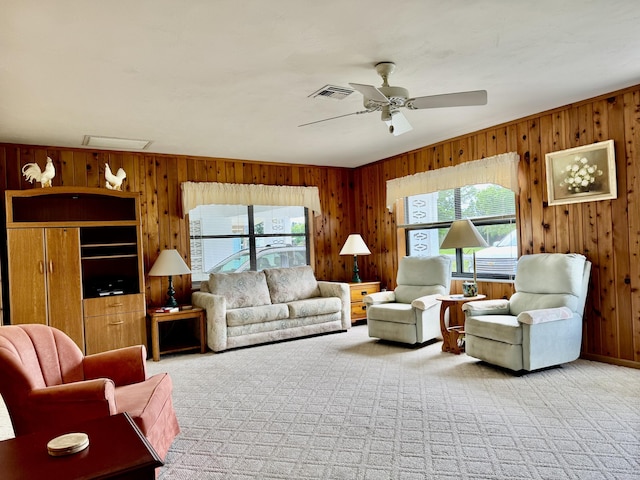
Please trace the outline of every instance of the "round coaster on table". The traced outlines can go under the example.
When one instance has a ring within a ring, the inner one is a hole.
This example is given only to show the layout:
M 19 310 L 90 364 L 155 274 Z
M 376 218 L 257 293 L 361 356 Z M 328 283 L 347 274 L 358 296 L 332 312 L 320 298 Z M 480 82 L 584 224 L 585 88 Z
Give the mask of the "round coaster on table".
M 47 449 L 50 456 L 62 456 L 76 453 L 88 447 L 89 443 L 89 439 L 87 433 L 68 433 L 55 438 L 49 441 L 47 445 Z

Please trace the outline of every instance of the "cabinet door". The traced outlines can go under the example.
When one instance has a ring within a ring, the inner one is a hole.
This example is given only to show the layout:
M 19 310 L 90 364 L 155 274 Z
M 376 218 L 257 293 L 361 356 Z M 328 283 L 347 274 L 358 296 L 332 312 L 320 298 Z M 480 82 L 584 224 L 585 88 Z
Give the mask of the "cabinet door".
M 82 306 L 81 266 L 80 255 L 80 237 L 78 228 L 47 228 L 45 232 L 47 269 L 48 307 L 49 325 L 65 332 L 80 348 L 84 353 L 84 336 Z
M 10 310 L 11 323 L 17 324 L 32 323 L 47 324 L 47 306 L 46 267 L 44 233 L 44 228 L 26 228 L 24 229 L 8 229 L 7 234 Z

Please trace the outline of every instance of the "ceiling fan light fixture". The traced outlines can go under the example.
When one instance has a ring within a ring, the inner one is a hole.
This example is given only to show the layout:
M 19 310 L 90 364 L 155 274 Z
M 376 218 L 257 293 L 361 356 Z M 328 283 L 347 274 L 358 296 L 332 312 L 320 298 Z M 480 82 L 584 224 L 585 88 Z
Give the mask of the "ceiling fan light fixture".
M 404 106 L 406 101 L 409 97 L 408 90 L 402 87 L 388 86 L 378 87 L 378 90 L 383 93 L 388 100 L 391 104 L 399 107 Z
M 350 113 L 300 125 L 305 126 L 347 116 L 377 111 L 381 111 L 381 120 L 386 123 L 389 128 L 389 132 L 396 136 L 412 130 L 411 125 L 400 111 L 401 107 L 409 110 L 430 109 L 449 107 L 484 105 L 487 103 L 487 92 L 483 90 L 470 91 L 410 98 L 408 90 L 402 87 L 390 86 L 387 79 L 395 69 L 395 64 L 391 62 L 380 62 L 375 65 L 376 72 L 382 77 L 383 83 L 379 88 L 372 85 L 353 83 L 348 84 L 362 95 L 365 110 Z

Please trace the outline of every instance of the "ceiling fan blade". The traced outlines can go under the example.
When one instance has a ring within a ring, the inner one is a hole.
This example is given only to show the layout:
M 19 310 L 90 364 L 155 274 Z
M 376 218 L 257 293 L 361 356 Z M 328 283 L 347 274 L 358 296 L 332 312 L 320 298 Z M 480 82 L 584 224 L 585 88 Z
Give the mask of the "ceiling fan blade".
M 368 113 L 375 111 L 376 110 L 361 110 L 363 111 L 359 111 L 346 114 L 315 121 L 299 125 L 298 126 L 298 127 L 302 127 L 331 120 L 349 116 L 353 115 L 357 115 L 361 114 Z
M 385 120 L 385 122 L 389 128 L 390 133 L 391 133 L 395 136 L 397 136 L 412 130 L 412 127 L 404 115 L 401 112 L 397 111 L 392 113 L 391 120 Z
M 377 88 L 371 85 L 367 85 L 354 83 L 349 83 L 353 88 L 361 93 L 365 99 L 376 101 L 374 102 L 385 104 L 385 105 L 390 103 L 388 98 Z
M 466 106 L 487 105 L 487 94 L 486 90 L 478 90 L 476 91 L 461 92 L 455 93 L 419 97 L 407 100 L 405 106 L 410 109 L 417 109 L 438 108 L 447 107 Z

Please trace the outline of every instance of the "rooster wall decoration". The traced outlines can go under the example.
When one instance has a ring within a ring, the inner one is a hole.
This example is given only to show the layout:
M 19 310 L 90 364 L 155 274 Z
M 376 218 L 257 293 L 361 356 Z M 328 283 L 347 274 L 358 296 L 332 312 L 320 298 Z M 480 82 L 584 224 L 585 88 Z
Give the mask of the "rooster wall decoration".
M 22 168 L 22 172 L 26 180 L 31 183 L 35 182 L 40 182 L 42 188 L 52 186 L 52 181 L 55 176 L 55 168 L 51 158 L 47 157 L 46 165 L 44 171 L 42 171 L 37 163 L 27 163 Z
M 105 188 L 113 190 L 122 190 L 122 183 L 126 177 L 126 173 L 122 167 L 118 169 L 115 175 L 112 172 L 109 165 L 105 163 Z

